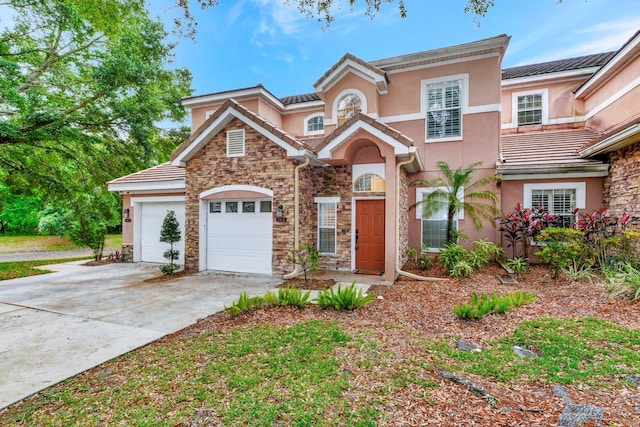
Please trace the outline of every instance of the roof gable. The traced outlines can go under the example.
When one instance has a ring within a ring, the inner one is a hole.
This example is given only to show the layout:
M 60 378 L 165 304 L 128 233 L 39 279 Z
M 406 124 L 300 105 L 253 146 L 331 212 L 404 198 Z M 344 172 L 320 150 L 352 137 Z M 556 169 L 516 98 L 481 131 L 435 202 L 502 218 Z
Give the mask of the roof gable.
M 235 118 L 240 120 L 278 145 L 286 151 L 288 156 L 292 157 L 303 155 L 304 147 L 303 143 L 250 110 L 233 100 L 228 100 L 217 110 L 184 142 L 175 150 L 171 157 L 172 165 L 177 166 L 185 166 L 188 161 L 192 158 L 216 135 L 225 128 L 225 126 Z
M 349 72 L 353 73 L 375 85 L 379 94 L 386 94 L 388 91 L 386 73 L 381 69 L 370 64 L 360 59 L 349 53 L 347 53 L 322 76 L 314 85 L 316 92 L 326 92 Z

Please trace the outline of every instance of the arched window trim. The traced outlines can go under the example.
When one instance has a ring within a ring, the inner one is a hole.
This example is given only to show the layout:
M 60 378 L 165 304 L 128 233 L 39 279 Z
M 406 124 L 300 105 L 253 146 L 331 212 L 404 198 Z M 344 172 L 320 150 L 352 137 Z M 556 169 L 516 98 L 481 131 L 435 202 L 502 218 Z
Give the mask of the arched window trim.
M 345 96 L 349 94 L 355 95 L 359 97 L 361 102 L 361 113 L 367 114 L 368 110 L 367 103 L 367 99 L 364 93 L 357 89 L 345 89 L 338 94 L 334 100 L 332 108 L 332 117 L 331 124 L 338 124 L 338 105 L 341 99 Z M 325 120 L 325 126 L 330 123 L 326 120 Z
M 324 113 L 314 113 L 304 118 L 304 135 L 315 135 L 324 134 Z M 308 128 L 309 122 L 318 117 L 322 117 L 323 119 L 323 129 L 321 130 L 309 131 Z
M 384 192 L 386 189 L 386 183 L 383 177 L 377 174 L 373 173 L 364 173 L 356 178 L 353 184 L 353 191 L 358 193 L 363 192 Z M 361 181 L 366 178 L 370 178 L 369 185 L 369 189 L 358 189 L 358 186 Z M 374 182 L 379 183 L 377 184 L 382 184 L 382 188 L 376 188 Z

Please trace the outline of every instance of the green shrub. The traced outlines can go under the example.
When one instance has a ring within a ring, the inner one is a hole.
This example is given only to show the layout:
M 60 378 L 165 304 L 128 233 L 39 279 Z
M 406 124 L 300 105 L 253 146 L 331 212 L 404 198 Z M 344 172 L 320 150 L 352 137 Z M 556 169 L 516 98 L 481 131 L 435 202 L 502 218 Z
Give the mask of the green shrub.
M 591 283 L 596 276 L 593 271 L 592 265 L 574 261 L 560 270 L 573 282 L 583 280 L 587 280 Z
M 568 228 L 549 227 L 541 232 L 537 237 L 536 241 L 542 245 L 542 249 L 536 254 L 552 268 L 552 276 L 554 279 L 558 277 L 558 273 L 572 264 L 580 266 L 586 265 L 593 266 L 593 255 L 590 246 L 583 242 L 584 233 L 579 230 Z
M 486 240 L 487 239 L 481 239 L 473 242 L 474 248 L 474 252 L 478 252 L 486 257 L 490 261 L 495 261 L 497 258 L 502 256 L 504 252 L 503 248 L 498 246 L 495 244 Z
M 280 305 L 285 306 L 294 306 L 299 308 L 303 308 L 309 304 L 310 290 L 304 293 L 299 289 L 291 287 L 285 288 L 280 288 L 278 292 L 278 298 Z
M 525 258 L 521 257 L 517 257 L 515 258 L 506 260 L 506 264 L 514 273 L 518 274 L 526 272 L 529 266 L 528 262 Z
M 483 239 L 478 241 L 473 241 L 474 250 L 469 250 L 456 243 L 447 244 L 440 252 L 440 259 L 450 275 L 457 278 L 470 276 L 477 270 L 483 268 L 503 252 L 501 248 Z
M 421 270 L 427 270 L 431 268 L 433 263 L 433 260 L 429 255 L 425 254 L 420 254 L 417 259 L 417 261 L 418 265 Z
M 261 307 L 262 303 L 262 299 L 259 297 L 255 297 L 249 298 L 245 290 L 240 296 L 238 300 L 232 303 L 231 307 L 225 307 L 225 311 L 232 317 L 237 315 L 241 313 L 252 309 Z
M 457 261 L 449 271 L 450 276 L 457 278 L 470 277 L 476 269 L 470 262 L 465 259 Z
M 280 301 L 278 295 L 271 291 L 268 291 L 263 295 L 262 300 L 264 305 L 278 305 Z
M 322 308 L 334 307 L 337 310 L 352 310 L 359 308 L 372 302 L 375 296 L 371 294 L 365 294 L 362 288 L 358 289 L 354 283 L 344 288 L 343 289 L 339 283 L 337 290 L 330 288 L 321 291 L 316 299 L 317 304 Z
M 448 271 L 451 271 L 453 267 L 461 261 L 466 261 L 469 251 L 457 243 L 449 243 L 443 247 L 440 251 L 439 259 Z
M 519 291 L 517 292 L 500 296 L 494 293 L 490 296 L 483 293 L 479 295 L 474 292 L 472 295 L 469 303 L 456 305 L 452 308 L 456 316 L 461 319 L 481 319 L 485 314 L 496 313 L 503 313 L 512 309 L 532 302 L 536 297 L 536 295 Z
M 629 262 L 624 262 L 619 265 L 617 269 L 609 268 L 603 270 L 608 277 L 609 283 L 609 288 L 613 296 L 629 294 L 634 301 L 640 299 L 640 269 L 636 268 Z
M 292 249 L 288 258 L 289 262 L 298 267 L 303 271 L 305 282 L 308 282 L 310 273 L 318 269 L 319 265 L 319 256 L 322 250 L 315 249 L 310 242 L 301 249 Z

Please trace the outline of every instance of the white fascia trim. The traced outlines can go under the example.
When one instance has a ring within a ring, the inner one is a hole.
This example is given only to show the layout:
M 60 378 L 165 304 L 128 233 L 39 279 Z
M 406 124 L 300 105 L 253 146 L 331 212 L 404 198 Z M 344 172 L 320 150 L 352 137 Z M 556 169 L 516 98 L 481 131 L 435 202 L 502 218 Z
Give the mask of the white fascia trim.
M 324 79 L 319 84 L 315 86 L 316 90 L 325 92 L 332 88 L 340 79 L 341 75 L 352 72 L 358 76 L 375 84 L 380 94 L 387 94 L 386 85 L 386 80 L 384 76 L 374 72 L 351 59 L 347 59 L 335 70 Z M 383 89 L 379 90 L 382 85 Z
M 308 129 L 308 122 L 312 119 L 318 117 L 323 117 L 323 127 L 324 125 L 324 112 L 316 112 L 306 116 L 303 120 L 303 125 L 304 127 L 303 132 L 305 136 L 316 135 L 323 135 L 324 133 L 324 127 L 322 130 L 310 131 Z
M 411 66 L 404 68 L 399 68 L 391 70 L 385 70 L 388 75 L 413 71 L 455 64 L 462 63 L 466 63 L 470 61 L 479 60 L 495 57 L 501 55 L 498 53 L 489 53 L 491 54 L 486 54 L 474 56 L 471 58 L 467 57 L 448 60 L 437 62 L 429 62 L 422 64 Z
M 310 109 L 314 109 L 320 107 L 326 106 L 323 100 L 318 100 L 316 101 L 303 102 L 292 104 L 286 105 L 284 108 L 283 114 L 289 114 L 298 112 L 298 110 Z
M 224 186 L 216 187 L 205 191 L 200 193 L 199 198 L 202 199 L 211 195 L 227 191 L 249 191 L 258 193 L 263 194 L 269 197 L 273 197 L 273 190 L 256 186 L 248 185 L 226 185 Z
M 356 132 L 361 129 L 383 141 L 394 148 L 394 155 L 408 154 L 411 153 L 411 147 L 408 147 L 400 143 L 388 135 L 375 128 L 369 124 L 359 120 L 346 131 L 333 140 L 318 153 L 318 159 L 331 159 L 331 152 L 349 138 Z
M 503 181 L 513 181 L 553 179 L 560 179 L 583 178 L 598 178 L 607 176 L 608 173 L 605 171 L 600 172 L 585 172 L 563 173 L 549 173 L 527 174 L 516 174 L 510 175 L 505 173 L 502 178 Z
M 608 149 L 614 148 L 620 143 L 624 143 L 626 139 L 636 135 L 640 133 L 640 124 L 635 124 L 612 136 L 601 141 L 596 144 L 585 149 L 580 151 L 579 154 L 582 157 L 587 157 L 591 155 L 598 154 Z
M 131 204 L 148 203 L 174 202 L 185 202 L 185 196 L 157 196 L 155 197 L 131 197 Z
M 555 183 L 533 183 L 523 184 L 523 204 L 525 208 L 532 208 L 532 190 L 565 189 L 576 189 L 576 208 L 582 209 L 586 208 L 586 182 L 557 182 Z
M 239 98 L 254 95 L 262 95 L 281 109 L 284 109 L 284 106 L 280 100 L 276 98 L 262 87 L 255 87 L 242 90 L 233 90 L 215 94 L 191 97 L 182 100 L 182 105 L 185 107 L 196 107 L 201 104 L 213 103 L 218 102 L 223 102 L 231 98 Z
M 340 197 L 314 197 L 314 203 L 320 204 L 321 203 L 339 203 L 340 199 Z
M 636 87 L 640 85 L 640 76 L 639 76 L 608 98 L 600 104 L 595 108 L 586 114 L 585 119 L 589 119 L 606 108 L 612 105 L 613 103 L 627 94 Z
M 185 179 L 179 180 L 154 181 L 150 182 L 124 183 L 116 183 L 108 184 L 108 191 L 118 192 L 131 191 L 166 191 L 170 192 L 183 191 L 185 190 Z
M 543 88 L 541 89 L 536 89 L 524 91 L 514 92 L 511 94 L 512 100 L 512 124 L 518 125 L 518 121 L 517 118 L 518 114 L 517 107 L 517 101 L 518 97 L 523 96 L 530 95 L 541 94 L 542 102 L 542 125 L 546 125 L 549 124 L 549 107 L 548 103 L 549 101 L 548 88 Z
M 576 97 L 588 96 L 591 92 L 596 90 L 601 85 L 605 83 L 607 79 L 604 81 L 600 82 L 601 78 L 606 76 L 611 70 L 619 64 L 619 62 L 635 49 L 640 43 L 640 35 L 636 35 L 635 40 L 631 42 L 621 51 L 617 52 L 614 56 L 615 57 L 602 67 L 588 80 L 585 83 L 576 93 Z
M 601 67 L 591 67 L 587 68 L 552 73 L 540 74 L 510 79 L 506 79 L 502 80 L 501 85 L 504 88 L 512 86 L 532 84 L 537 84 L 546 81 L 559 79 L 572 80 L 577 80 L 582 78 L 586 75 L 591 75 L 598 71 Z
M 186 166 L 186 162 L 191 159 L 191 154 L 197 151 L 209 142 L 211 138 L 221 131 L 233 118 L 237 118 L 274 142 L 286 151 L 288 156 L 294 156 L 299 154 L 299 150 L 291 146 L 269 131 L 254 122 L 233 108 L 229 106 L 226 111 L 218 117 L 218 119 L 210 124 L 190 145 L 172 161 L 172 165 L 180 167 Z

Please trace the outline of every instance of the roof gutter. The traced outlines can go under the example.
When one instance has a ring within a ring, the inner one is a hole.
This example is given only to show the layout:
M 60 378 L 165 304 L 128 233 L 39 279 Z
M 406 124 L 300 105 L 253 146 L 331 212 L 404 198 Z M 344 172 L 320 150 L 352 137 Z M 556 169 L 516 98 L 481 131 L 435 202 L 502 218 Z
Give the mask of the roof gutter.
M 415 154 L 412 152 L 408 160 L 398 163 L 396 167 L 396 178 L 395 197 L 396 201 L 395 218 L 395 248 L 396 252 L 395 267 L 395 271 L 397 275 L 403 276 L 422 281 L 430 281 L 437 282 L 448 280 L 443 278 L 427 277 L 418 275 L 401 270 L 400 265 L 400 186 L 400 175 L 401 167 L 413 163 L 415 159 Z
M 300 180 L 299 174 L 301 169 L 309 165 L 310 163 L 310 158 L 306 155 L 304 162 L 296 166 L 294 170 L 294 249 L 295 251 L 299 250 L 299 239 L 300 233 L 299 216 Z M 292 272 L 283 276 L 284 279 L 290 279 L 299 275 L 303 272 L 299 265 L 296 263 Z

